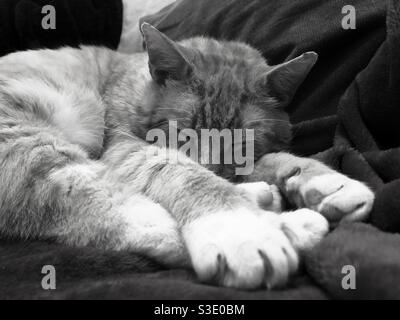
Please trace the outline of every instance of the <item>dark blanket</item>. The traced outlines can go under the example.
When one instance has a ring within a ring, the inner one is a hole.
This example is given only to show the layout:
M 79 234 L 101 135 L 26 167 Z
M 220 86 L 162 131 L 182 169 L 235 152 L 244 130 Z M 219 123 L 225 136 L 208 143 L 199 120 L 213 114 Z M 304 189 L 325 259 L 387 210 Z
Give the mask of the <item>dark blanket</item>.
M 95 45 L 101 45 L 117 49 L 122 28 L 122 15 L 123 9 L 121 0 L 0 0 L 0 56 L 16 51 L 41 48 L 56 48 L 60 46 L 77 46 L 83 43 Z M 49 11 L 42 12 L 42 8 L 47 5 L 52 5 L 55 9 L 55 29 L 44 29 L 41 24 Z
M 346 0 L 261 0 L 183 0 L 171 5 L 158 14 L 145 19 L 176 40 L 195 35 L 206 35 L 218 38 L 241 40 L 248 42 L 262 51 L 271 64 L 276 64 L 310 50 L 318 51 L 320 60 L 287 110 L 296 125 L 292 151 L 300 155 L 315 156 L 352 177 L 366 182 L 376 191 L 377 199 L 369 224 L 342 225 L 331 233 L 305 260 L 305 274 L 296 278 L 286 290 L 245 292 L 200 285 L 189 272 L 179 270 L 161 271 L 156 264 L 143 267 L 141 258 L 127 253 L 109 253 L 88 249 L 77 249 L 42 243 L 25 244 L 0 242 L 0 289 L 0 297 L 43 298 L 97 298 L 200 299 L 308 299 L 345 298 L 400 298 L 400 236 L 393 233 L 400 231 L 400 131 L 398 124 L 400 90 L 399 72 L 400 42 L 400 3 L 396 0 L 353 0 L 357 15 L 356 30 L 344 30 L 341 25 L 342 7 L 348 4 Z M 57 291 L 45 291 L 41 289 L 41 267 L 46 264 L 55 265 L 57 272 Z M 356 274 L 356 290 L 343 290 L 342 285 L 342 268 L 347 265 L 355 266 Z

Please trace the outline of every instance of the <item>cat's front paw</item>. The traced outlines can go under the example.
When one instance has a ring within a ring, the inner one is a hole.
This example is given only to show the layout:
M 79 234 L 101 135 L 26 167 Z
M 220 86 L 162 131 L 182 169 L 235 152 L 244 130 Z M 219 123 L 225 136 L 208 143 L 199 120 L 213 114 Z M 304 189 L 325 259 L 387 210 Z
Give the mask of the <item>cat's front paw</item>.
M 311 250 L 329 233 L 329 223 L 320 213 L 304 208 L 291 212 L 286 212 L 280 215 L 281 221 L 281 227 L 295 249 L 301 254 Z
M 286 284 L 291 274 L 298 269 L 298 256 L 286 235 L 281 229 L 279 220 L 269 219 L 255 215 L 246 208 L 219 212 L 202 217 L 191 223 L 183 229 L 183 234 L 191 259 L 193 267 L 201 281 L 241 289 L 253 289 L 262 287 L 275 288 Z
M 332 172 L 320 175 L 312 176 L 303 173 L 298 169 L 286 180 L 285 187 L 288 195 L 297 205 L 311 209 L 320 213 L 326 217 L 330 222 L 335 223 L 341 221 L 362 221 L 367 218 L 372 208 L 374 200 L 374 194 L 367 186 L 360 182 L 349 178 L 342 174 L 336 172 Z

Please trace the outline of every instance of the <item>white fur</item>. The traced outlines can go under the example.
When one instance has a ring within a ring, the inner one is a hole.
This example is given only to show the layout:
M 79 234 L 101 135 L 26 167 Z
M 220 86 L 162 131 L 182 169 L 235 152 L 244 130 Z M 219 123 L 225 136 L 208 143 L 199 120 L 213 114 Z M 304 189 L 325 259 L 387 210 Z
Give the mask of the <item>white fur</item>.
M 39 51 L 27 51 L 9 55 L 0 61 L 0 70 L 10 68 L 9 66 L 17 65 L 22 68 L 27 62 L 32 70 L 37 69 L 38 74 L 47 75 L 63 89 L 56 89 L 45 82 L 29 76 L 13 78 L 13 73 L 9 74 L 4 80 L 6 84 L 3 89 L 12 96 L 22 98 L 25 102 L 25 115 L 55 126 L 70 143 L 79 145 L 87 151 L 95 153 L 100 151 L 103 147 L 103 134 L 105 125 L 104 120 L 105 109 L 101 97 L 92 89 L 97 86 L 96 76 L 85 74 L 81 67 L 76 66 L 79 62 L 78 55 L 70 48 L 63 48 L 58 51 L 45 50 Z M 91 52 L 88 47 L 82 50 L 86 57 L 90 57 Z M 67 81 L 75 70 L 76 81 Z M 59 60 L 60 52 L 62 56 L 62 64 Z M 49 63 L 54 59 L 54 64 Z M 38 109 L 32 109 L 34 105 Z
M 311 249 L 320 242 L 329 231 L 329 223 L 322 215 L 317 212 L 307 209 L 300 209 L 295 211 L 283 213 L 280 217 L 282 218 L 282 229 L 289 238 L 292 244 L 298 251 L 303 252 Z
M 271 191 L 271 186 L 265 182 L 255 182 L 251 183 L 243 183 L 238 185 L 238 187 L 244 189 L 247 193 L 252 201 L 255 203 L 264 202 L 268 204 L 272 203 L 273 199 L 273 195 Z
M 163 207 L 147 198 L 141 195 L 134 195 L 129 200 L 124 202 L 118 209 L 126 225 L 125 240 L 122 244 L 121 249 L 133 248 L 136 250 L 141 251 L 151 256 L 163 259 L 166 263 L 176 266 L 186 266 L 189 260 L 185 260 L 186 255 L 186 251 L 179 233 L 177 223 Z
M 272 288 L 286 284 L 290 275 L 298 269 L 298 256 L 285 234 L 281 231 L 278 219 L 272 218 L 272 214 L 261 218 L 245 208 L 229 211 L 222 211 L 199 218 L 184 228 L 183 233 L 194 268 L 201 280 L 206 281 L 212 279 L 218 271 L 217 258 L 219 254 L 226 258 L 228 271 L 220 277 L 221 284 L 225 286 L 246 289 L 250 289 L 265 286 Z M 264 252 L 270 262 L 272 273 L 266 269 L 259 251 Z

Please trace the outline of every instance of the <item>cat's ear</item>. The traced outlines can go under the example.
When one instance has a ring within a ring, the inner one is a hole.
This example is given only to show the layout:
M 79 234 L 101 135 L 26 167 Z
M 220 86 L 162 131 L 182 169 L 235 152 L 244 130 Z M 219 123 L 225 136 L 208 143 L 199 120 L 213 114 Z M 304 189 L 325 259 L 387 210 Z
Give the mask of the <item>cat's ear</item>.
M 165 80 L 169 78 L 174 80 L 183 81 L 189 78 L 193 71 L 193 67 L 185 56 L 181 47 L 148 23 L 144 23 L 141 27 L 141 32 L 142 32 L 149 57 L 149 62 L 150 72 L 154 81 L 161 85 L 165 83 Z
M 285 106 L 290 103 L 298 88 L 303 82 L 319 58 L 316 52 L 308 52 L 294 59 L 277 66 L 267 73 L 266 78 L 266 85 L 271 95 L 275 97 Z M 264 86 L 265 84 L 265 78 L 264 80 Z

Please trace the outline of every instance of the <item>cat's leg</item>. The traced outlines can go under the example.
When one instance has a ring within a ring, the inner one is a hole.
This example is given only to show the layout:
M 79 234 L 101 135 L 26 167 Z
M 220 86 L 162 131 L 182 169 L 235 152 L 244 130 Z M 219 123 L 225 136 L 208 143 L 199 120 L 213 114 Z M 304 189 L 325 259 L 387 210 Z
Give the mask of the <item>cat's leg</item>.
M 219 177 L 177 151 L 160 148 L 133 141 L 123 141 L 111 144 L 102 159 L 109 169 L 107 180 L 121 182 L 132 187 L 132 193 L 141 192 L 167 209 L 176 220 L 179 226 L 190 256 L 193 268 L 201 280 L 226 286 L 247 289 L 265 286 L 276 287 L 286 284 L 290 276 L 298 269 L 298 253 L 282 229 L 282 218 L 275 214 L 261 210 L 254 200 L 254 195 L 245 188 L 234 185 Z
M 45 127 L 32 127 L 16 126 L 12 128 L 0 128 L 0 180 L 2 184 L 0 191 L 0 234 L 5 237 L 28 239 L 49 239 L 75 246 L 90 246 L 110 250 L 129 250 L 149 256 L 169 265 L 187 265 L 186 252 L 175 221 L 163 208 L 146 197 L 128 192 L 122 184 L 112 184 L 104 179 L 105 165 L 88 159 L 87 154 L 78 147 L 65 141 L 56 130 Z
M 316 160 L 307 158 L 302 158 L 286 153 L 267 154 L 257 163 L 253 174 L 245 179 L 249 181 L 266 181 L 272 184 L 276 184 L 284 194 L 289 201 L 300 208 L 308 208 L 319 212 L 323 215 L 332 223 L 336 223 L 342 220 L 347 221 L 362 221 L 366 219 L 372 208 L 374 200 L 374 194 L 366 185 L 361 182 L 352 179 L 332 169 Z
M 166 266 L 173 267 L 190 267 L 190 260 L 188 254 L 176 222 L 166 210 L 160 205 L 140 194 L 121 194 L 119 195 L 114 195 L 114 200 L 117 204 L 118 214 L 122 215 L 123 220 L 126 220 L 128 230 L 126 233 L 125 239 L 120 246 L 115 248 L 118 250 L 130 250 L 152 258 Z

